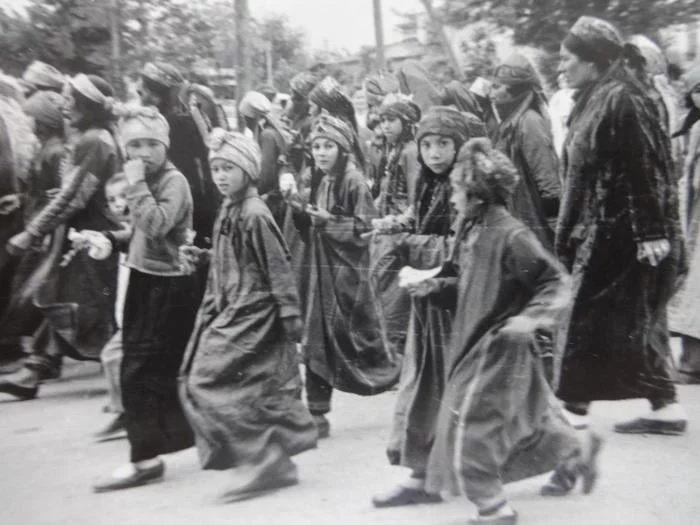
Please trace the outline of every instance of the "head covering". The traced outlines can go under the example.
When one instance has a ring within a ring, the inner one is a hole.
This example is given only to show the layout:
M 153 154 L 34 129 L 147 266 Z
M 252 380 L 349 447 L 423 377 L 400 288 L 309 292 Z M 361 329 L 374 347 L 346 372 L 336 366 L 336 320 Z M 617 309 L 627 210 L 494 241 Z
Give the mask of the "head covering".
M 215 128 L 211 133 L 209 139 L 209 161 L 216 159 L 223 159 L 232 163 L 241 168 L 250 178 L 254 182 L 259 182 L 262 158 L 262 154 L 259 146 L 255 140 L 235 131 L 227 131 L 221 128 Z
M 242 115 L 249 118 L 259 118 L 267 116 L 272 111 L 272 105 L 269 99 L 264 95 L 256 91 L 249 91 L 240 102 L 239 106 L 239 110 Z
M 172 88 L 178 86 L 184 82 L 185 80 L 181 72 L 176 67 L 164 62 L 148 62 L 141 71 L 141 76 L 164 88 Z
M 69 80 L 70 86 L 87 99 L 100 106 L 106 111 L 111 112 L 114 108 L 113 89 L 109 83 L 100 77 L 93 75 L 86 75 L 81 73 Z
M 463 186 L 469 195 L 483 200 L 489 203 L 497 202 L 504 204 L 509 200 L 519 180 L 518 172 L 511 161 L 505 154 L 493 147 L 491 141 L 486 138 L 476 138 L 470 140 L 462 146 L 457 157 L 457 164 L 461 166 L 461 170 L 454 169 L 451 175 L 453 181 Z
M 311 72 L 301 72 L 293 77 L 290 82 L 290 90 L 305 98 L 309 96 L 309 93 L 313 90 L 317 83 L 316 77 Z
M 451 106 L 434 106 L 427 111 L 419 123 L 416 135 L 416 141 L 419 143 L 425 137 L 429 135 L 440 135 L 454 139 L 456 148 L 460 148 L 464 142 L 470 138 L 470 132 L 468 122 L 463 113 Z
M 376 74 L 368 76 L 364 82 L 364 88 L 367 104 L 371 106 L 376 106 L 380 105 L 386 96 L 391 93 L 399 92 L 400 88 L 398 80 L 394 75 L 388 72 L 381 72 Z
M 487 137 L 488 133 L 484 122 L 481 118 L 474 114 L 469 112 L 462 112 L 466 122 L 469 133 L 469 138 L 476 138 Z
M 273 102 L 278 92 L 273 86 L 267 84 L 261 86 L 256 89 L 256 91 L 262 94 L 271 102 Z
M 150 106 L 145 107 L 137 106 L 122 108 L 119 130 L 123 143 L 128 146 L 131 141 L 138 140 L 149 139 L 156 140 L 164 144 L 167 148 L 170 144 L 170 129 L 167 121 L 163 115 L 154 107 Z
M 33 61 L 27 68 L 22 77 L 25 82 L 30 85 L 40 89 L 62 90 L 67 78 L 55 68 L 50 65 L 40 61 Z
M 398 93 L 391 93 L 385 97 L 379 109 L 379 114 L 393 116 L 399 118 L 404 122 L 412 124 L 419 123 L 421 116 L 421 110 L 412 100 L 412 98 L 406 95 Z
M 610 23 L 601 19 L 589 16 L 581 16 L 573 26 L 563 42 L 564 46 L 570 51 L 586 61 L 606 65 L 619 58 L 623 51 L 624 41 L 619 31 Z
M 348 96 L 343 92 L 340 84 L 332 76 L 326 76 L 309 94 L 309 100 L 321 108 L 327 110 L 329 113 L 347 118 L 347 114 L 350 110 L 354 115 L 354 107 Z
M 63 112 L 65 101 L 64 97 L 53 91 L 37 91 L 25 101 L 23 105 L 23 109 L 26 114 L 41 123 L 53 129 L 62 130 L 64 125 Z
M 530 85 L 537 88 L 541 88 L 541 81 L 533 65 L 525 56 L 518 52 L 514 52 L 509 56 L 499 65 L 495 69 L 489 80 L 493 82 L 510 86 L 513 85 Z
M 323 138 L 331 140 L 335 142 L 347 152 L 352 150 L 354 136 L 353 131 L 349 125 L 343 120 L 326 113 L 322 113 L 313 123 L 310 135 L 311 142 L 319 138 Z
M 668 66 L 663 51 L 650 39 L 643 35 L 634 35 L 629 39 L 629 43 L 635 46 L 640 52 L 645 61 L 645 65 L 644 69 L 650 76 L 662 75 L 666 75 Z

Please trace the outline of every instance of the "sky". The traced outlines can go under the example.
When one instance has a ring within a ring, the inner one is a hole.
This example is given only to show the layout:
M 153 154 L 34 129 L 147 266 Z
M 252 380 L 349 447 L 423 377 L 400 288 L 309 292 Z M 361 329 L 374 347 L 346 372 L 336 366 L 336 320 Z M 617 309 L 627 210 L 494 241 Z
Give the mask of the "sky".
M 252 16 L 261 17 L 269 13 L 277 13 L 287 15 L 292 24 L 305 31 L 308 45 L 313 49 L 346 49 L 352 52 L 357 51 L 362 45 L 374 45 L 373 0 L 248 0 Z M 382 6 L 385 44 L 401 39 L 393 27 L 402 19 L 391 12 L 394 10 L 404 12 L 413 12 L 423 9 L 419 0 L 381 0 Z
M 292 24 L 305 32 L 309 49 L 327 49 L 332 50 L 344 49 L 355 53 L 362 45 L 374 45 L 373 0 L 249 0 L 249 6 L 252 16 L 259 18 L 275 13 L 286 15 Z M 391 43 L 401 39 L 394 27 L 402 19 L 391 11 L 410 12 L 421 11 L 423 8 L 419 0 L 381 0 L 382 6 L 385 44 Z M 25 0 L 0 0 L 0 6 L 16 8 L 25 4 Z

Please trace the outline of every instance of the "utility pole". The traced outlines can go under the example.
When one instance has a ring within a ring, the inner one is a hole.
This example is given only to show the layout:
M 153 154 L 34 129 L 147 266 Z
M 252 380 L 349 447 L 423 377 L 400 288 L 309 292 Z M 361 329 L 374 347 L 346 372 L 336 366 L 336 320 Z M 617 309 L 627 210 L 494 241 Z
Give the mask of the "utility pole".
M 386 64 L 384 44 L 382 9 L 381 0 L 373 0 L 375 36 L 376 48 L 376 65 L 378 69 L 382 70 L 386 68 Z
M 120 0 L 110 0 L 110 34 L 111 40 L 112 84 L 118 92 L 123 95 L 123 87 L 121 67 L 121 17 Z
M 237 87 L 236 92 L 237 106 L 243 97 L 251 88 L 252 80 L 251 78 L 252 68 L 249 44 L 251 40 L 250 29 L 250 17 L 247 0 L 234 0 L 236 41 L 236 77 Z M 239 129 L 244 130 L 245 124 L 239 113 L 238 117 Z
M 437 15 L 432 4 L 432 0 L 421 0 L 432 23 L 436 27 L 442 47 L 448 58 L 449 62 L 457 77 L 463 81 L 465 80 L 463 72 L 456 57 L 453 49 L 446 34 L 444 26 L 441 19 Z
M 273 45 L 271 41 L 266 41 L 266 81 L 269 86 L 274 86 L 273 67 Z

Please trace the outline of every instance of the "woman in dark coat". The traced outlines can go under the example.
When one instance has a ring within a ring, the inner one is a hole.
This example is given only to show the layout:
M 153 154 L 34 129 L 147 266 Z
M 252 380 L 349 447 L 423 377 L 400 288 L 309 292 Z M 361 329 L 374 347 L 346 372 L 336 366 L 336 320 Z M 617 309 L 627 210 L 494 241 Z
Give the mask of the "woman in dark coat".
M 654 104 L 645 94 L 645 89 L 625 70 L 623 40 L 612 24 L 590 17 L 580 17 L 562 44 L 560 69 L 570 86 L 578 90 L 566 142 L 563 162 L 564 192 L 557 230 L 556 251 L 575 279 L 575 297 L 558 393 L 573 414 L 586 415 L 591 401 L 648 398 L 653 410 L 641 418 L 615 426 L 617 432 L 683 434 L 688 420 L 679 404 L 666 364 L 670 350 L 666 322 L 666 307 L 683 266 L 684 258 L 678 208 L 678 192 L 670 152 L 670 139 L 664 131 Z
M 522 176 L 512 196 L 512 214 L 531 228 L 543 245 L 549 249 L 553 249 L 554 229 L 559 209 L 561 187 L 558 171 L 558 159 L 554 148 L 550 122 L 546 107 L 546 102 L 538 75 L 528 60 L 516 52 L 495 69 L 492 79 L 491 98 L 502 120 L 492 137 L 497 147 L 507 154 Z

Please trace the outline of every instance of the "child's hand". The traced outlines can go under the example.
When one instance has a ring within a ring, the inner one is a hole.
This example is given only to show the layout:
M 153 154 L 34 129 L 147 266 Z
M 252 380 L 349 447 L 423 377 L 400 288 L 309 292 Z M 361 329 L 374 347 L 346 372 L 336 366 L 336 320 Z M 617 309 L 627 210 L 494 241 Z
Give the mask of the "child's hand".
M 438 291 L 440 287 L 438 279 L 434 278 L 430 278 L 424 280 L 417 283 L 411 283 L 406 285 L 406 288 L 409 294 L 413 297 L 425 297 L 429 295 Z
M 193 274 L 197 269 L 203 257 L 206 250 L 200 248 L 192 245 L 183 245 L 179 247 L 179 258 L 181 269 L 188 275 Z
M 297 343 L 301 342 L 303 331 L 303 324 L 301 320 L 297 315 L 293 317 L 288 317 L 282 319 L 284 329 L 286 336 L 289 341 Z
M 123 171 L 130 185 L 133 185 L 141 181 L 145 180 L 145 165 L 141 159 L 133 159 L 126 162 L 123 167 Z
M 325 209 L 317 208 L 307 208 L 307 212 L 312 219 L 315 226 L 321 226 L 332 219 L 333 215 Z
M 23 231 L 13 236 L 7 243 L 6 250 L 12 255 L 17 256 L 21 256 L 28 251 L 34 241 L 34 237 L 26 231 Z
M 298 192 L 296 181 L 293 174 L 287 172 L 280 175 L 279 180 L 279 187 L 281 192 L 285 198 L 287 198 L 294 194 L 297 194 Z

